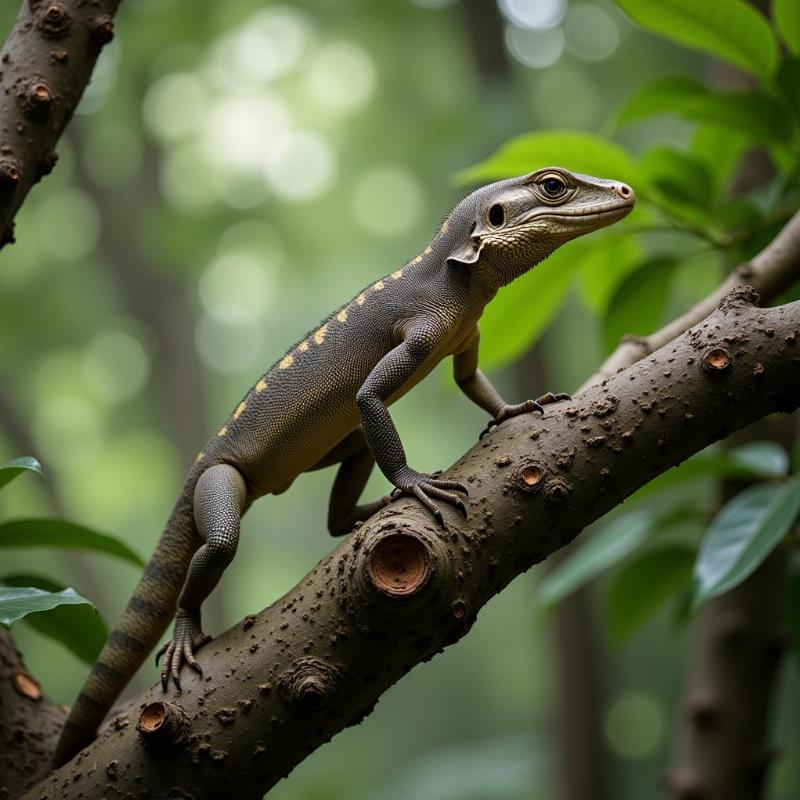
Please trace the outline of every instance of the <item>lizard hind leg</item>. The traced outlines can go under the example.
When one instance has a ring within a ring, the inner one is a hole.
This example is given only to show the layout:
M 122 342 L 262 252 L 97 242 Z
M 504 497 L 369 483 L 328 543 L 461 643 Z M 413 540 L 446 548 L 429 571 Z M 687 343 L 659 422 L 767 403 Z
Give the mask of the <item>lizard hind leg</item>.
M 209 468 L 199 477 L 194 494 L 194 513 L 197 530 L 204 543 L 192 557 L 185 582 L 179 599 L 172 639 L 165 643 L 156 658 L 164 657 L 161 669 L 162 689 L 166 691 L 169 679 L 181 690 L 180 669 L 186 664 L 202 675 L 202 670 L 193 653 L 210 639 L 203 634 L 201 623 L 201 605 L 218 583 L 225 569 L 232 560 L 238 547 L 240 521 L 246 502 L 246 488 L 243 475 L 231 465 L 219 464 Z

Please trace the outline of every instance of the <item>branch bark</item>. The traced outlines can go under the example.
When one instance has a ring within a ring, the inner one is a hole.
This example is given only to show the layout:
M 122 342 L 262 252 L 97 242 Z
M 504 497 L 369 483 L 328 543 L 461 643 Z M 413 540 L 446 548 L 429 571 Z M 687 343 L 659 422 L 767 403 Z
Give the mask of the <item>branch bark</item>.
M 121 0 L 24 0 L 16 21 L 5 43 L 0 60 L 0 247 L 14 241 L 13 218 L 33 185 L 52 170 L 57 160 L 54 147 L 75 110 L 88 82 L 101 49 L 113 36 L 113 16 Z
M 8 632 L 0 626 L 0 741 L 0 798 L 12 798 L 17 797 L 44 777 L 51 768 L 51 756 L 66 716 L 65 711 L 44 695 L 37 681 L 28 671 Z
M 477 444 L 447 474 L 471 486 L 468 521 L 447 509 L 447 530 L 438 529 L 421 507 L 404 498 L 367 521 L 278 602 L 222 635 L 201 652 L 206 676 L 186 675 L 181 697 L 151 689 L 115 718 L 92 744 L 67 765 L 52 773 L 28 798 L 123 797 L 129 793 L 205 798 L 230 789 L 231 774 L 237 776 L 237 797 L 259 798 L 311 752 L 345 727 L 362 721 L 385 690 L 415 666 L 465 636 L 482 605 L 521 573 L 573 539 L 584 528 L 657 475 L 728 433 L 774 411 L 793 411 L 800 402 L 800 302 L 772 309 L 757 308 L 753 292 L 742 288 L 727 297 L 718 311 L 663 349 L 566 403 L 550 406 L 543 417 L 517 416 Z

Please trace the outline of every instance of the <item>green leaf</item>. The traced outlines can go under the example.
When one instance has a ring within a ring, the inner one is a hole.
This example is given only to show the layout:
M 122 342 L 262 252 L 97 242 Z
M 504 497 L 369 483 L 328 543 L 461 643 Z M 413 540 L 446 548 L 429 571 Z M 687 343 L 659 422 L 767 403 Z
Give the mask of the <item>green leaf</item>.
M 704 451 L 660 475 L 636 493 L 638 499 L 653 492 L 672 488 L 680 484 L 691 483 L 704 479 L 772 479 L 785 477 L 788 471 L 786 451 L 777 444 L 770 442 L 755 442 L 725 451 Z
M 57 519 L 19 519 L 0 524 L 0 547 L 40 547 L 44 546 L 94 551 L 114 556 L 132 563 L 140 567 L 144 566 L 144 561 L 124 543 L 110 536 L 73 523 Z
M 682 588 L 691 583 L 692 569 L 696 554 L 694 550 L 684 545 L 673 544 L 646 552 L 625 565 L 611 580 L 606 597 L 606 622 L 613 642 L 619 646 L 638 630 L 672 597 Z
M 21 457 L 0 463 L 0 489 L 25 471 L 32 471 L 42 476 L 42 469 L 41 465 L 35 458 L 29 457 Z
M 563 300 L 582 264 L 580 253 L 586 251 L 577 243 L 571 243 L 557 251 L 547 260 L 499 291 L 498 295 L 487 307 L 482 317 L 480 350 L 482 367 L 489 369 L 512 361 L 532 345 L 562 305 Z
M 674 42 L 724 59 L 759 77 L 765 77 L 774 73 L 779 59 L 778 46 L 766 18 L 742 0 L 640 0 L 617 0 L 618 5 L 641 26 Z
M 657 517 L 653 513 L 642 511 L 634 511 L 619 517 L 604 526 L 589 538 L 546 577 L 539 587 L 538 597 L 545 606 L 553 606 L 601 574 L 610 567 L 622 561 L 649 539 L 656 528 Z
M 800 3 L 796 0 L 773 0 L 771 12 L 774 25 L 789 50 L 795 55 L 800 55 Z
M 702 160 L 693 155 L 668 146 L 655 146 L 646 151 L 640 162 L 640 166 L 644 180 L 652 187 L 659 191 L 675 202 L 690 203 L 708 212 L 713 202 L 714 187 L 713 177 Z
M 32 613 L 25 617 L 24 622 L 42 634 L 60 642 L 79 658 L 89 664 L 93 664 L 108 636 L 108 631 L 102 619 L 93 606 L 82 604 L 76 605 L 62 605 L 43 613 Z M 31 587 L 55 594 L 64 591 L 65 587 L 40 576 L 23 574 L 1 577 L 0 583 L 13 587 Z
M 611 351 L 618 345 L 621 338 L 627 334 L 648 334 L 658 326 L 663 316 L 669 294 L 669 287 L 678 262 L 672 258 L 658 257 L 644 262 L 635 271 L 628 274 L 618 285 L 608 306 L 604 322 L 604 339 L 607 350 Z
M 590 245 L 580 251 L 580 277 L 579 288 L 586 305 L 596 313 L 602 315 L 606 310 L 616 289 L 622 280 L 639 266 L 643 258 L 643 250 L 637 239 L 629 233 L 623 231 L 619 233 L 610 233 L 592 238 Z
M 699 123 L 710 123 L 718 125 L 759 142 L 789 142 L 792 138 L 792 122 L 778 101 L 763 93 L 756 91 L 721 92 L 710 89 L 696 79 L 686 75 L 672 75 L 658 78 L 645 85 L 628 103 L 616 118 L 619 125 L 663 114 L 678 115 Z
M 90 602 L 76 593 L 74 589 L 68 588 L 62 591 L 53 593 L 34 588 L 22 588 L 0 587 L 0 623 L 9 626 L 30 613 L 45 611 L 66 604 L 91 604 Z
M 786 99 L 793 110 L 796 117 L 800 117 L 800 58 L 784 59 L 777 76 L 777 84 L 781 92 Z
M 759 484 L 743 491 L 726 504 L 712 522 L 702 543 L 695 567 L 696 588 L 694 602 L 695 606 L 736 586 L 748 577 L 783 539 L 800 513 L 800 479 L 794 478 L 781 485 Z
M 588 133 L 569 130 L 550 130 L 522 135 L 509 141 L 485 161 L 459 172 L 456 176 L 456 181 L 461 184 L 483 182 L 522 175 L 546 166 L 561 166 L 576 172 L 623 181 L 636 186 L 636 170 L 634 162 L 622 147 L 602 137 Z
M 702 124 L 697 126 L 692 137 L 691 146 L 691 153 L 703 161 L 709 174 L 713 175 L 714 195 L 718 199 L 727 194 L 726 190 L 732 181 L 735 169 L 748 148 L 748 138 L 716 124 Z
M 798 666 L 800 669 L 800 571 L 789 575 L 787 594 L 786 598 L 787 602 L 787 626 Z

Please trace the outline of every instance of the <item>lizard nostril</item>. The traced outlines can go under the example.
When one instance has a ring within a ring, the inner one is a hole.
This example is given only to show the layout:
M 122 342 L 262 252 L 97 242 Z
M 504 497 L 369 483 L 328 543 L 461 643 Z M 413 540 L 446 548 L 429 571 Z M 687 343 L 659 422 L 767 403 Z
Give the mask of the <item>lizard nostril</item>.
M 618 195 L 624 199 L 632 199 L 634 195 L 632 188 L 623 183 L 619 184 L 615 187 Z

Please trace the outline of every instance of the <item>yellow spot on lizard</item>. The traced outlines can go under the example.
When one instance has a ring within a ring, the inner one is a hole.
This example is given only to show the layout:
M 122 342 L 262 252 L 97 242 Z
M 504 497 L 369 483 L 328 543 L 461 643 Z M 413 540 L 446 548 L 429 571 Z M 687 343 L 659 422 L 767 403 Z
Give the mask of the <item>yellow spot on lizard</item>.
M 391 276 L 393 279 L 398 280 L 402 277 L 402 269 L 392 272 Z
M 204 451 L 200 451 L 197 455 L 195 460 L 195 464 L 196 463 L 202 460 L 205 456 L 205 455 Z
M 227 426 L 223 424 L 223 427 L 219 430 L 217 436 L 221 437 L 225 436 L 227 432 Z
M 291 354 L 287 354 L 281 361 L 279 364 L 279 369 L 286 369 L 292 365 L 294 360 L 293 356 Z
M 413 258 L 411 264 L 416 264 L 421 262 L 423 260 L 421 255 L 417 255 L 414 259 Z
M 347 321 L 348 317 L 347 310 L 343 309 L 337 314 L 336 318 L 339 322 L 344 323 Z
M 356 299 L 357 304 L 362 306 L 365 302 L 366 298 L 364 294 L 362 293 L 361 295 L 360 293 Z
M 234 419 L 238 419 L 245 410 L 247 405 L 245 401 L 244 401 L 239 404 L 234 413 Z
M 267 388 L 267 384 L 263 377 L 258 382 L 255 387 L 256 392 L 260 392 L 259 393 L 263 391 Z
M 377 291 L 379 291 L 383 289 L 385 285 L 384 286 L 384 281 L 380 280 L 375 283 L 373 288 Z
M 298 347 L 299 352 L 305 352 L 309 349 L 309 345 L 307 341 L 303 341 Z
M 429 245 L 425 248 L 424 253 L 425 254 L 430 254 L 432 251 L 432 247 Z
M 314 340 L 316 344 L 321 345 L 323 344 L 327 333 L 328 324 L 326 323 L 317 330 L 314 335 Z
M 443 222 L 441 229 L 441 234 L 445 234 L 448 232 L 449 226 L 449 218 Z

